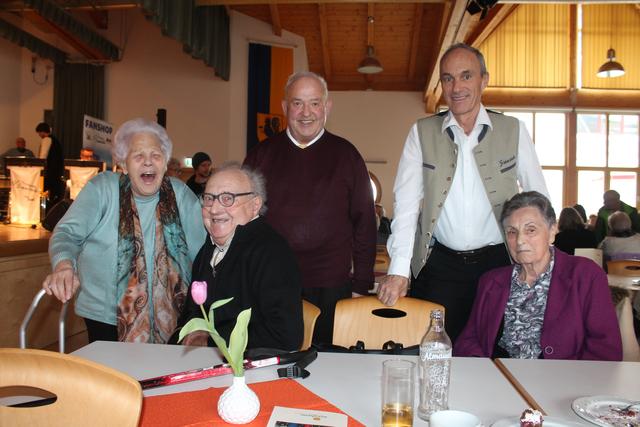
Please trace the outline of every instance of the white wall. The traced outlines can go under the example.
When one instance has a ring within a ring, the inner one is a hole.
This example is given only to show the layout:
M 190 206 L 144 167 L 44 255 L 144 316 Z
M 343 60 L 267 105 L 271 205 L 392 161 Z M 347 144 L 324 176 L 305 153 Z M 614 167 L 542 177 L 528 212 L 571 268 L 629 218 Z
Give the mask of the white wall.
M 376 175 L 381 182 L 382 190 L 382 203 L 389 217 L 393 215 L 393 185 L 398 164 L 404 143 L 412 124 L 419 118 L 425 116 L 421 92 L 394 92 L 350 91 L 330 92 L 330 96 L 333 101 L 333 107 L 327 123 L 327 129 L 351 141 L 358 149 L 365 160 L 384 161 L 385 163 L 367 163 L 368 169 Z

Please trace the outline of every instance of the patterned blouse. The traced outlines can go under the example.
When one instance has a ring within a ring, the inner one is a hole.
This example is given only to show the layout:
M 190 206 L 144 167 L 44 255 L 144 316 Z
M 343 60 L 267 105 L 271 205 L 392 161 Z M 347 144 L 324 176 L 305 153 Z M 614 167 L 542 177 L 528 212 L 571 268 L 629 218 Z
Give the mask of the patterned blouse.
M 554 248 L 550 247 L 550 262 L 545 272 L 538 277 L 531 287 L 524 281 L 518 280 L 523 267 L 517 263 L 514 267 L 511 278 L 510 292 L 505 311 L 503 334 L 499 341 L 499 346 L 508 352 L 511 358 L 532 359 L 539 357 L 542 351 L 540 341 L 547 301 L 548 292 L 551 280 L 554 261 Z

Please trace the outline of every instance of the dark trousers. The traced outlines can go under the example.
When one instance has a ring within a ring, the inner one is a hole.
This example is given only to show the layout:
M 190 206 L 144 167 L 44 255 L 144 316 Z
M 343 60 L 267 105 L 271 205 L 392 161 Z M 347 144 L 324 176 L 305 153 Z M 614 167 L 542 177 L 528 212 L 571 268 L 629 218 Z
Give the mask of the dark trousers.
M 469 317 L 476 293 L 478 281 L 482 274 L 494 268 L 510 264 L 510 260 L 506 248 L 503 244 L 486 247 L 472 253 L 456 253 L 437 242 L 426 264 L 412 283 L 409 296 L 438 303 L 445 307 L 445 329 L 453 344 L 462 331 Z
M 314 334 L 312 342 L 316 344 L 331 344 L 333 335 L 335 307 L 339 300 L 351 297 L 351 282 L 338 287 L 320 288 L 302 288 L 302 297 L 319 308 L 321 312 L 315 324 Z
M 117 326 L 108 324 L 85 318 L 84 319 L 85 323 L 87 327 L 88 339 L 89 343 L 96 341 L 118 341 Z

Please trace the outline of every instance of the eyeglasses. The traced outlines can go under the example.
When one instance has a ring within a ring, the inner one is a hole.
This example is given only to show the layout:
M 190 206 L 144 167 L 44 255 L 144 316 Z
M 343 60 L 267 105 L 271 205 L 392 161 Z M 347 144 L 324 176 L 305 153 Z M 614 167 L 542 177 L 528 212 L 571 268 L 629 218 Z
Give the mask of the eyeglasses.
M 230 207 L 234 204 L 236 197 L 251 195 L 255 192 L 233 193 L 228 192 L 224 192 L 219 194 L 203 193 L 200 196 L 200 201 L 204 207 L 211 207 L 216 199 L 218 200 L 220 204 L 224 207 Z

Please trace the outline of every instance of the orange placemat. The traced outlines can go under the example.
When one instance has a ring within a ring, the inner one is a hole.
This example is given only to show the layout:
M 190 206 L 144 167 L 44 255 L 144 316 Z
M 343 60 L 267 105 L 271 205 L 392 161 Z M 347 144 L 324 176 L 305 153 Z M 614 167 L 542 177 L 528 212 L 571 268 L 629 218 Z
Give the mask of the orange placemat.
M 203 390 L 148 397 L 144 397 L 140 426 L 145 427 L 194 426 L 192 427 L 227 425 L 219 416 L 217 412 L 217 405 L 218 399 L 225 389 L 221 388 L 210 388 Z M 258 395 L 261 405 L 260 412 L 254 421 L 245 425 L 265 427 L 275 406 L 279 406 L 345 413 L 292 379 L 281 379 L 272 381 L 250 384 L 249 387 Z M 365 426 L 349 416 L 348 427 Z

